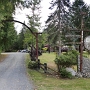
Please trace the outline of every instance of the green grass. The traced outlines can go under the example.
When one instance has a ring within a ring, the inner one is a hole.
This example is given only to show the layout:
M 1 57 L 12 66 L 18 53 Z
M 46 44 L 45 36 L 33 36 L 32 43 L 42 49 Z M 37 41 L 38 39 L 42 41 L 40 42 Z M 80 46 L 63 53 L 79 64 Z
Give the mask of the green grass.
M 89 79 L 85 78 L 81 78 L 67 79 L 62 79 L 54 76 L 50 76 L 45 74 L 43 74 L 35 70 L 27 69 L 28 73 L 28 74 L 32 79 L 34 82 L 36 86 L 36 90 L 90 90 L 90 79 L 88 78 Z M 50 63 L 53 63 L 53 65 L 55 65 L 54 62 L 53 61 L 55 57 L 55 54 L 54 53 L 48 54 L 50 53 L 44 53 L 43 55 L 39 57 L 42 63 L 47 62 L 48 63 L 52 62 Z M 29 55 L 27 55 L 26 63 L 26 67 L 27 66 L 30 59 L 29 60 Z
M 56 54 L 57 53 L 44 53 L 40 56 L 39 57 L 39 58 L 43 64 L 44 63 L 47 62 L 47 63 L 52 62 L 54 61 Z
M 40 62 L 43 63 L 47 63 L 48 66 L 53 69 L 56 69 L 56 64 L 54 62 L 56 55 L 56 53 L 43 53 L 42 56 L 39 56 Z

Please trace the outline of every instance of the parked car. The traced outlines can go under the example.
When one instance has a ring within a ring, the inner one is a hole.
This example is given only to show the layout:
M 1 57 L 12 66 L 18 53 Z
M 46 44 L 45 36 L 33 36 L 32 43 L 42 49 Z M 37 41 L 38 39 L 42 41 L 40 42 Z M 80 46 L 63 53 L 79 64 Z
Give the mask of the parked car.
M 20 51 L 23 53 L 28 53 L 30 52 L 26 49 Z

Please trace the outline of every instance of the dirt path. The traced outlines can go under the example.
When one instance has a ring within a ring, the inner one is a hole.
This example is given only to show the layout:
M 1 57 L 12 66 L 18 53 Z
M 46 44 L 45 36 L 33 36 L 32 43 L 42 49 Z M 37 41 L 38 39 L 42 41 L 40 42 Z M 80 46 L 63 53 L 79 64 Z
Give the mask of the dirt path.
M 25 62 L 24 63 L 25 57 L 25 53 L 8 53 L 9 55 L 4 61 L 0 63 L 0 90 L 34 90 L 34 85 L 33 87 L 32 81 L 29 80 L 26 73 Z

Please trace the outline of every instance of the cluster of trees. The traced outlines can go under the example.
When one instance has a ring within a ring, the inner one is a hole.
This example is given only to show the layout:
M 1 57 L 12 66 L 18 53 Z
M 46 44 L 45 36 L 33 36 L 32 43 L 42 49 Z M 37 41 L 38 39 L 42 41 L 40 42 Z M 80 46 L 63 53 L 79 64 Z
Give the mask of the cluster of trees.
M 61 76 L 66 77 L 70 77 L 68 76 L 72 77 L 71 76 L 68 72 L 67 74 L 66 67 L 76 64 L 78 63 L 76 62 L 78 53 L 75 52 L 77 51 L 71 52 L 72 51 L 62 54 L 61 53 L 61 47 L 62 45 L 66 45 L 67 42 L 69 42 L 69 46 L 71 44 L 76 45 L 75 42 L 80 42 L 79 46 L 80 44 L 82 47 L 82 43 L 81 40 L 88 35 L 90 35 L 90 6 L 89 6 L 82 0 L 74 0 L 74 1 L 71 5 L 70 0 L 52 0 L 50 10 L 54 9 L 54 13 L 53 11 L 50 16 L 48 18 L 46 22 L 47 26 L 48 27 L 44 30 L 48 32 L 48 38 L 50 45 L 54 45 L 55 46 L 57 45 L 59 48 L 59 55 L 56 57 L 55 62 L 57 64 L 58 68 L 59 71 Z M 81 38 L 81 33 L 83 37 Z M 77 35 L 80 36 L 80 37 L 77 37 Z M 81 72 L 81 68 L 80 66 L 80 70 Z M 82 31 L 83 29 L 84 33 Z M 88 34 L 87 32 L 88 30 Z
M 17 32 L 16 32 L 14 27 L 14 23 L 9 23 L 4 20 L 9 19 L 13 19 L 12 15 L 15 11 L 15 7 L 18 5 L 20 4 L 18 3 L 23 3 L 19 0 L 11 0 L 13 1 L 9 0 L 1 0 L 0 3 L 0 53 L 2 50 L 5 51 L 11 49 L 11 48 L 14 44 L 16 42 L 17 36 Z
M 66 43 L 64 42 L 68 42 L 68 40 L 73 42 L 78 41 L 80 41 L 80 38 L 74 37 L 66 38 L 66 35 L 75 35 L 79 34 L 80 36 L 80 32 L 75 32 L 76 29 L 77 31 L 81 30 L 81 23 L 83 18 L 83 28 L 84 30 L 88 29 L 89 31 L 90 25 L 90 7 L 82 0 L 75 0 L 71 5 L 70 0 L 52 0 L 51 2 L 51 6 L 49 9 L 53 10 L 53 11 L 50 15 L 46 21 L 46 26 L 47 26 L 43 32 L 42 35 L 39 35 L 39 48 L 44 47 L 42 46 L 46 44 L 49 42 L 50 45 L 57 45 L 57 42 L 61 49 L 61 45 L 64 44 Z M 35 45 L 36 40 L 34 36 L 24 25 L 23 28 L 19 34 L 17 36 L 17 32 L 16 32 L 14 27 L 14 23 L 8 22 L 5 20 L 9 19 L 13 19 L 12 15 L 16 12 L 15 11 L 16 7 L 20 8 L 22 7 L 26 8 L 26 7 L 30 9 L 31 10 L 31 14 L 27 16 L 29 20 L 29 22 L 28 24 L 32 31 L 34 32 L 38 32 L 40 29 L 41 24 L 40 21 L 40 6 L 41 0 L 29 0 L 31 1 L 25 0 L 26 1 L 20 0 L 1 0 L 0 3 L 0 51 L 17 50 L 26 48 L 30 46 L 31 45 Z M 84 37 L 90 34 L 90 32 L 84 32 Z M 74 31 L 70 31 L 73 30 L 75 30 Z M 83 15 L 81 14 L 84 13 Z M 60 49 L 59 50 L 60 53 Z
M 58 42 L 59 47 L 60 45 L 59 50 L 60 50 L 62 44 L 66 45 L 64 44 L 67 42 L 75 42 L 79 41 L 80 43 L 80 38 L 76 37 L 74 37 L 72 35 L 81 35 L 81 31 L 80 33 L 82 26 L 83 28 L 83 30 L 87 30 L 88 29 L 89 31 L 90 27 L 90 6 L 89 6 L 82 0 L 74 0 L 74 1 L 71 5 L 70 0 L 52 0 L 50 9 L 53 10 L 54 8 L 54 12 L 51 13 L 46 22 L 47 26 L 47 28 L 45 30 L 48 34 L 49 43 L 52 45 L 53 43 L 53 45 L 57 45 Z M 87 33 L 87 31 L 84 32 L 84 37 L 85 37 L 90 34 L 90 32 Z M 72 36 L 72 37 L 68 37 L 67 39 L 66 35 Z M 80 32 L 77 32 L 78 31 Z M 60 54 L 60 51 L 59 52 Z
M 14 18 L 13 19 L 13 14 L 15 14 L 15 9 L 18 8 L 27 8 L 31 10 L 31 14 L 27 16 L 29 20 L 28 26 L 29 26 L 32 31 L 36 33 L 37 32 L 39 31 L 40 27 L 40 8 L 41 8 L 40 6 L 41 0 L 23 0 L 25 1 L 21 0 L 1 0 L 0 3 L 0 52 L 5 51 L 14 51 L 18 50 L 25 49 L 30 46 L 32 45 L 36 46 L 35 45 L 36 40 L 34 35 L 32 35 L 32 34 L 24 25 L 20 33 L 18 35 L 17 33 L 14 26 L 14 22 L 9 22 L 6 20 L 13 20 Z M 43 34 L 38 36 L 39 40 L 39 47 L 41 48 L 45 41 L 44 36 L 47 36 Z

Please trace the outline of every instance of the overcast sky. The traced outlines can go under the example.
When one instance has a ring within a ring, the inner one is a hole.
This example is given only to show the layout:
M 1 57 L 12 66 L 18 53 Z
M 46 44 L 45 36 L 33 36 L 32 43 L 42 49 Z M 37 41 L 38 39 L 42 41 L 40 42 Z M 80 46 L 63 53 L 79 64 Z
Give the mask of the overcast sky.
M 42 0 L 41 5 L 42 9 L 41 10 L 41 22 L 43 27 L 45 24 L 46 19 L 48 18 L 49 14 L 49 13 L 52 11 L 48 9 L 50 6 L 50 1 L 53 1 L 51 0 Z M 16 15 L 14 16 L 16 20 L 23 22 L 25 21 L 26 25 L 28 21 L 28 19 L 26 19 L 26 15 L 30 13 L 30 10 L 26 9 L 22 11 L 18 9 L 17 11 L 16 9 Z M 20 32 L 22 25 L 17 23 L 15 23 L 15 27 L 18 33 Z M 90 0 L 84 0 L 85 3 L 90 4 Z M 75 0 L 70 0 L 72 2 Z

